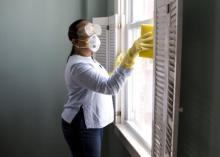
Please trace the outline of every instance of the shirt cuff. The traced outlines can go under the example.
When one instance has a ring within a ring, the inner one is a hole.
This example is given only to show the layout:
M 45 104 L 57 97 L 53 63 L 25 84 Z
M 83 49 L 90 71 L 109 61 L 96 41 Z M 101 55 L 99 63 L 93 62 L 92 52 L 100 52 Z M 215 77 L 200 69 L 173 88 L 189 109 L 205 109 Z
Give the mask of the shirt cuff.
M 122 66 L 121 66 L 116 70 L 121 74 L 122 74 L 126 76 L 130 76 L 133 70 L 134 69 L 128 69 Z

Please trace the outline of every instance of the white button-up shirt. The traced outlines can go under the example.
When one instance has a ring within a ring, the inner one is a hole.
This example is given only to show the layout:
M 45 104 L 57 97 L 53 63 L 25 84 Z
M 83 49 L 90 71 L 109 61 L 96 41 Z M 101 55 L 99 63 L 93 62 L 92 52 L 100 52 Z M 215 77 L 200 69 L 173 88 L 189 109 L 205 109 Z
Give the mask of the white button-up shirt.
M 112 97 L 112 95 L 116 94 L 119 90 L 125 81 L 126 77 L 130 75 L 131 70 L 120 67 L 115 70 L 114 74 L 110 77 L 104 67 L 102 66 L 96 61 L 91 57 L 85 57 L 78 55 L 74 55 L 69 58 L 65 71 L 65 80 L 68 91 L 68 99 L 65 105 L 64 104 L 64 109 L 62 113 L 62 117 L 66 122 L 71 123 L 75 116 L 78 112 L 82 105 L 84 115 L 85 123 L 87 128 L 102 128 L 109 124 L 113 122 L 114 116 Z

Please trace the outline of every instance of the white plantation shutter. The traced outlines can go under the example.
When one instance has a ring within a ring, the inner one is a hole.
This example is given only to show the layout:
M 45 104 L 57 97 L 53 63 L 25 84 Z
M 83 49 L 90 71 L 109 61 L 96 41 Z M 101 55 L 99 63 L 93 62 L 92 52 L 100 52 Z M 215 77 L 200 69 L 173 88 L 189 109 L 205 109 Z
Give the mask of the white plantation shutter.
M 101 25 L 102 29 L 102 33 L 99 37 L 101 41 L 101 46 L 99 50 L 94 55 L 95 59 L 101 63 L 104 66 L 108 72 L 112 72 L 113 71 L 114 65 L 115 57 L 117 53 L 119 48 L 117 45 L 118 31 L 119 33 L 118 26 L 118 22 L 119 20 L 118 15 L 112 15 L 114 16 L 106 17 L 101 17 L 93 18 L 93 23 L 95 23 Z
M 120 49 L 118 43 L 119 27 L 119 19 L 118 15 L 114 15 L 109 17 L 109 59 L 108 57 L 109 65 L 109 70 L 110 72 L 114 70 L 114 63 L 116 55 Z
M 108 31 L 109 26 L 108 21 L 108 17 L 100 17 L 98 18 L 93 18 L 93 23 L 95 23 L 101 25 L 102 30 L 102 34 L 99 37 L 101 41 L 101 45 L 99 50 L 95 53 L 94 54 L 94 58 L 104 67 L 105 67 L 106 70 L 108 70 L 108 52 L 109 36 L 109 29 Z
M 114 67 L 114 63 L 116 54 L 118 50 L 117 42 L 118 28 L 118 16 L 116 15 L 112 15 L 114 16 L 106 17 L 101 17 L 93 18 L 93 23 L 95 23 L 101 25 L 102 29 L 102 33 L 99 37 L 101 41 L 101 46 L 98 52 L 94 53 L 94 55 L 95 59 L 101 63 L 106 69 L 108 72 L 112 72 Z
M 181 33 L 182 5 L 181 0 L 155 0 L 155 25 L 156 29 L 155 34 L 155 55 L 154 78 L 154 104 L 153 127 L 152 150 L 152 157 L 176 157 L 177 149 L 178 118 L 179 109 L 180 73 L 181 42 Z

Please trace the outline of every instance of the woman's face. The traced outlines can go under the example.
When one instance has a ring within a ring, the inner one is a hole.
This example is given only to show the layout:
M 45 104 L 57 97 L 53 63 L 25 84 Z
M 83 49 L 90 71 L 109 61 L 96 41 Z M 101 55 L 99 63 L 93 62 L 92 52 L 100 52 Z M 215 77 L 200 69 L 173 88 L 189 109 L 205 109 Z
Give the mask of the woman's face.
M 85 32 L 85 26 L 90 22 L 86 21 L 84 21 L 80 22 L 77 26 L 78 27 L 77 31 L 78 29 L 77 33 L 79 37 L 79 39 L 83 40 L 87 40 L 89 37 Z
M 85 26 L 90 22 L 86 21 L 84 21 L 80 22 L 77 26 L 77 30 L 78 38 L 74 40 L 74 43 L 79 47 L 84 47 L 82 48 L 76 48 L 78 53 L 84 56 L 84 54 L 90 54 L 92 53 L 89 48 L 87 48 L 88 46 L 88 42 L 87 42 L 89 38 L 89 37 L 85 32 L 85 28 L 84 30 Z

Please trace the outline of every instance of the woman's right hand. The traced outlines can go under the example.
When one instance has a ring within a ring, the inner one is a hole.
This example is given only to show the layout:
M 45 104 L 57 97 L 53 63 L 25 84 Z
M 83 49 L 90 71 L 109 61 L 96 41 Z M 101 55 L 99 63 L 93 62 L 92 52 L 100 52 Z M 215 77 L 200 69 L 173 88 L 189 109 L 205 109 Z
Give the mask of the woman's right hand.
M 153 48 L 153 43 L 152 45 L 153 37 L 153 33 L 151 32 L 149 32 L 145 34 L 136 40 L 133 45 L 128 51 L 128 52 L 125 56 L 122 62 L 122 64 L 125 68 L 129 69 L 133 68 L 134 63 L 135 65 L 135 60 L 137 56 L 138 56 L 141 51 L 146 51 Z
M 141 51 L 146 51 L 153 48 L 153 44 L 152 43 L 153 39 L 153 35 L 152 32 L 149 32 L 145 34 L 135 41 L 133 45 L 130 50 L 131 51 L 130 53 L 134 55 L 138 55 L 140 52 Z

